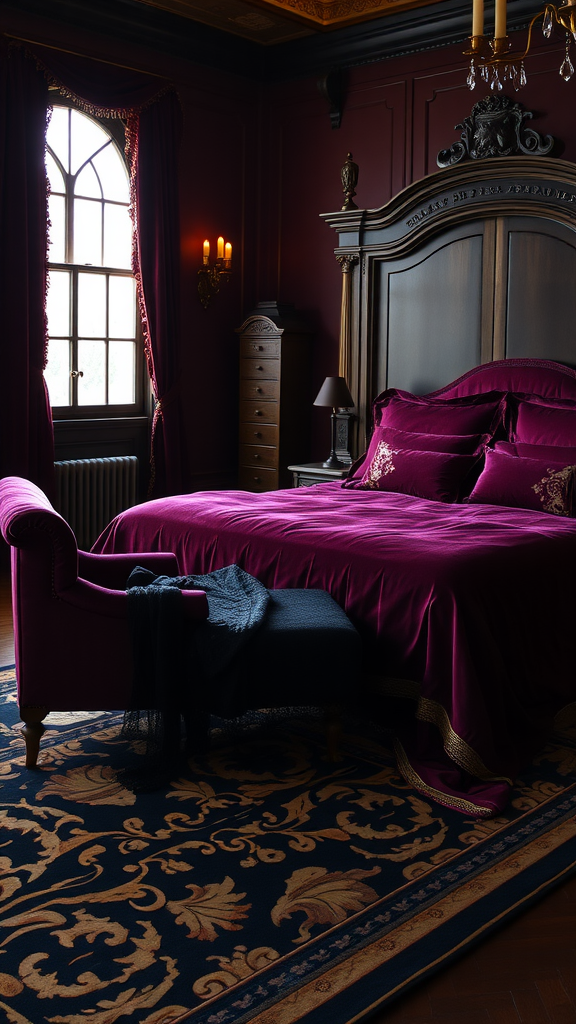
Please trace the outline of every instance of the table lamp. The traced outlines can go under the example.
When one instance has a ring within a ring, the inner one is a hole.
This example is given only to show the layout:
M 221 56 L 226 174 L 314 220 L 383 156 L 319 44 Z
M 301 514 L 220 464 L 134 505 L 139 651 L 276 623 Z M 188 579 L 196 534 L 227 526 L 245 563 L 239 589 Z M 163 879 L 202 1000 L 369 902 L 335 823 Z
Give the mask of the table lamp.
M 340 460 L 336 454 L 337 430 L 337 409 L 347 409 L 353 407 L 354 403 L 345 379 L 339 376 L 328 376 L 325 380 L 313 404 L 317 406 L 332 408 L 331 421 L 331 450 L 329 458 L 323 463 L 323 467 L 333 469 L 349 469 L 348 465 Z

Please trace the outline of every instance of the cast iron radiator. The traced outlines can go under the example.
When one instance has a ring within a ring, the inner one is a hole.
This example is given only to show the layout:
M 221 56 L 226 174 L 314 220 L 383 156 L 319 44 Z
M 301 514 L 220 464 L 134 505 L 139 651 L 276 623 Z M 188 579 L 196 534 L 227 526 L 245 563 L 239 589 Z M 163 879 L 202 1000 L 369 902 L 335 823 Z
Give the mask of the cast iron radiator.
M 120 512 L 136 504 L 138 460 L 136 456 L 85 459 L 55 462 L 56 486 L 56 509 L 74 530 L 80 550 L 88 550 L 108 523 Z

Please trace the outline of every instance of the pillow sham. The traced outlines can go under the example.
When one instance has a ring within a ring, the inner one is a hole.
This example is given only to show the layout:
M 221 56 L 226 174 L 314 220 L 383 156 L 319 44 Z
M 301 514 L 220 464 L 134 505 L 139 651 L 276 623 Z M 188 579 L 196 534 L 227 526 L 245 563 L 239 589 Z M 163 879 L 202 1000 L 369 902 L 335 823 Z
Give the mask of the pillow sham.
M 445 400 L 415 395 L 396 389 L 389 389 L 376 398 L 373 404 L 374 426 L 382 425 L 412 432 L 457 435 L 480 433 L 492 433 L 502 419 L 505 405 L 505 395 L 501 392 L 491 392 L 483 394 Z
M 349 471 L 346 484 L 350 486 L 350 481 L 361 477 L 372 460 L 380 441 L 386 442 L 396 449 L 408 449 L 414 451 L 442 452 L 448 454 L 477 454 L 489 440 L 490 434 L 455 435 L 422 433 L 403 431 L 391 427 L 379 426 L 374 431 L 367 450 L 359 459 L 354 462 Z
M 345 485 L 362 489 L 396 492 L 447 503 L 458 501 L 465 478 L 478 461 L 478 455 L 463 455 L 395 448 L 388 441 L 379 440 L 363 475 L 353 480 L 344 481 Z
M 576 403 L 566 399 L 540 399 L 536 396 L 525 397 L 517 395 L 510 395 L 507 404 L 507 416 L 509 441 L 522 443 L 567 446 L 576 446 Z
M 574 488 L 576 480 L 576 464 L 563 465 L 546 460 L 516 457 L 500 450 L 487 449 L 485 465 L 471 493 L 464 501 L 474 504 L 482 503 L 535 510 L 561 516 L 574 516 Z
M 522 458 L 530 458 L 562 463 L 566 465 L 570 463 L 576 463 L 576 446 L 568 446 L 536 444 L 517 442 L 495 441 L 493 450 L 504 452 L 510 455 Z

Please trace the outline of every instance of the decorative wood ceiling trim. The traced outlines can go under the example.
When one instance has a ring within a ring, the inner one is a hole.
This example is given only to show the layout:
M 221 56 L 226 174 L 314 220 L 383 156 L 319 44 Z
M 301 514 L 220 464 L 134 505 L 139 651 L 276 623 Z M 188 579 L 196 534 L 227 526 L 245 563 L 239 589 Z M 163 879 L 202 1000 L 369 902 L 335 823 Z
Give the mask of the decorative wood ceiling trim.
M 402 10 L 438 3 L 440 0 L 250 0 L 261 7 L 279 10 L 286 16 L 293 17 L 317 29 L 336 29 L 374 19 Z

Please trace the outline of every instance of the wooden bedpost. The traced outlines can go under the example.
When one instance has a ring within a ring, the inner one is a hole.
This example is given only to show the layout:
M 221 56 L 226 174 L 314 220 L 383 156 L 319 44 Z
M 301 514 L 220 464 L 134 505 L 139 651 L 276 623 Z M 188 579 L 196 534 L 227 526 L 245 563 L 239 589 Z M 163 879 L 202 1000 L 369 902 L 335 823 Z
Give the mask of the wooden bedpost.
M 344 378 L 350 389 L 354 386 L 351 370 L 353 365 L 352 354 L 352 268 L 359 260 L 358 255 L 346 254 L 336 256 L 342 271 L 342 290 L 339 347 L 339 362 L 338 375 Z M 352 429 L 354 417 L 350 412 L 342 412 L 337 414 L 337 457 L 346 464 L 351 464 L 352 458 L 350 451 L 355 448 L 352 436 L 356 433 Z M 356 405 L 359 399 L 355 396 Z

